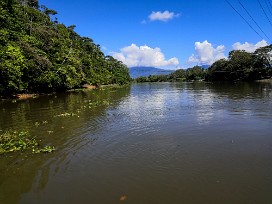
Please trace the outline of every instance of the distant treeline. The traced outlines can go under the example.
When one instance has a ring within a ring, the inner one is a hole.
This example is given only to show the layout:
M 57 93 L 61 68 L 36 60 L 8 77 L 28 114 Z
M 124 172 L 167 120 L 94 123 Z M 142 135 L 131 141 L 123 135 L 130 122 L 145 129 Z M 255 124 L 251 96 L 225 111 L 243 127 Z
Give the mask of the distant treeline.
M 206 74 L 206 70 L 203 68 L 199 66 L 194 66 L 196 67 L 185 69 L 179 69 L 172 73 L 168 75 L 151 75 L 147 77 L 139 77 L 134 80 L 139 83 L 144 82 L 157 82 L 176 81 L 183 81 L 198 80 L 202 80 L 204 79 Z
M 58 13 L 44 6 L 40 6 L 37 0 L 0 0 L 0 95 L 8 95 L 17 93 L 36 92 L 49 92 L 80 87 L 85 84 L 95 85 L 110 84 L 123 84 L 130 81 L 129 70 L 123 63 L 110 56 L 105 56 L 101 50 L 99 45 L 95 44 L 92 39 L 78 35 L 74 30 L 74 25 L 67 27 L 59 22 L 54 16 Z
M 270 78 L 272 77 L 272 44 L 258 49 L 253 53 L 249 53 L 243 50 L 235 50 L 230 52 L 228 59 L 221 59 L 215 62 L 207 69 L 202 68 L 199 66 L 195 66 L 192 68 L 185 69 L 180 69 L 168 75 L 160 75 L 156 76 L 140 77 L 135 79 L 136 82 L 147 82 L 180 81 L 204 80 L 209 81 L 233 81 L 238 80 L 247 81 L 251 81 L 263 79 Z

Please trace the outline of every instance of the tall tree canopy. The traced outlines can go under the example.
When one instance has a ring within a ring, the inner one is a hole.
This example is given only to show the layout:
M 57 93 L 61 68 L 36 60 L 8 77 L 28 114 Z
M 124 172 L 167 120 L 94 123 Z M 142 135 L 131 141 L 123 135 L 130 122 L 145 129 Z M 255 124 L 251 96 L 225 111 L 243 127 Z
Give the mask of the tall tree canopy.
M 67 27 L 63 24 L 58 23 L 57 19 L 51 20 L 52 17 L 58 13 L 56 11 L 49 9 L 45 6 L 40 6 L 37 0 L 1 0 L 0 5 L 0 94 L 11 94 L 23 92 L 49 92 L 59 90 L 64 90 L 79 87 L 84 84 L 90 84 L 97 85 L 117 83 L 122 84 L 129 82 L 130 78 L 128 68 L 121 62 L 109 56 L 105 56 L 101 50 L 99 45 L 95 44 L 92 39 L 78 35 L 74 30 L 74 25 Z
M 230 52 L 228 59 L 223 59 L 219 60 L 212 64 L 207 73 L 206 78 L 208 80 L 244 80 L 248 81 L 261 79 L 268 78 L 272 76 L 272 66 L 271 68 L 272 60 L 272 45 L 262 47 L 258 49 L 253 53 L 249 53 L 243 50 L 235 50 Z

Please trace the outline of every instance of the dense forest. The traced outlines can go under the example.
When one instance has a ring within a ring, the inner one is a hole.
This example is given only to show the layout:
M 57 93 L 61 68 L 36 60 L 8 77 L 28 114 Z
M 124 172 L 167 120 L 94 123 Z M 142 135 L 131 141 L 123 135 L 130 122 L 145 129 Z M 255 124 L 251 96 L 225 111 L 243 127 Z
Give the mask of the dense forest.
M 80 87 L 85 84 L 93 85 L 97 86 L 105 84 L 123 84 L 130 81 L 129 70 L 123 63 L 110 56 L 105 56 L 101 50 L 99 45 L 95 44 L 92 39 L 78 35 L 74 30 L 75 26 L 66 26 L 58 21 L 55 16 L 57 12 L 39 4 L 38 0 L 0 0 L 0 95 L 9 95 L 19 93 L 25 93 L 48 92 L 64 90 Z
M 161 75 L 145 77 L 140 77 L 135 79 L 136 82 L 147 82 L 180 81 L 207 80 L 205 81 L 233 81 L 237 80 L 246 81 L 251 81 L 270 78 L 272 77 L 272 44 L 258 49 L 253 53 L 249 53 L 243 50 L 235 50 L 230 52 L 228 59 L 221 59 L 215 62 L 207 69 L 205 69 L 199 66 L 195 66 L 191 68 L 185 69 L 180 69 L 168 75 Z

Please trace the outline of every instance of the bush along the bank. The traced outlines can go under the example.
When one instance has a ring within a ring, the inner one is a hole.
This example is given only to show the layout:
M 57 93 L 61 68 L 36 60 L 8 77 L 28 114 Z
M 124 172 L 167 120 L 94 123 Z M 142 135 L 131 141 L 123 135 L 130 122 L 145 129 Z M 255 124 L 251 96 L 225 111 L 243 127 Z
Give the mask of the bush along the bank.
M 58 21 L 55 17 L 57 12 L 44 6 L 40 6 L 37 0 L 2 0 L 0 3 L 0 95 L 9 95 L 18 93 L 35 92 L 49 92 L 81 87 L 84 83 L 97 86 L 105 84 L 124 84 L 130 81 L 129 69 L 121 62 L 110 56 L 105 56 L 101 50 L 99 45 L 94 43 L 93 40 L 87 37 L 82 37 L 75 32 L 75 26 L 66 26 Z

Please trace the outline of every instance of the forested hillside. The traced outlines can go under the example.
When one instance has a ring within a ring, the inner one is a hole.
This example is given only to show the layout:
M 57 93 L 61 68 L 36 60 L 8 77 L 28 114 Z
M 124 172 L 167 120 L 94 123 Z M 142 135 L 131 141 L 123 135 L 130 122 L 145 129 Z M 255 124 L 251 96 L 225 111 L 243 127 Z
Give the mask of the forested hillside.
M 73 25 L 67 27 L 55 18 L 57 12 L 44 6 L 40 6 L 37 0 L 0 0 L 0 95 L 8 95 L 17 93 L 38 92 L 49 92 L 63 90 L 80 87 L 84 84 L 98 85 L 107 84 L 122 84 L 127 83 L 130 79 L 128 68 L 121 62 L 110 56 L 105 56 L 101 50 L 99 45 L 95 44 L 92 39 L 78 35 L 74 30 L 75 26 Z

